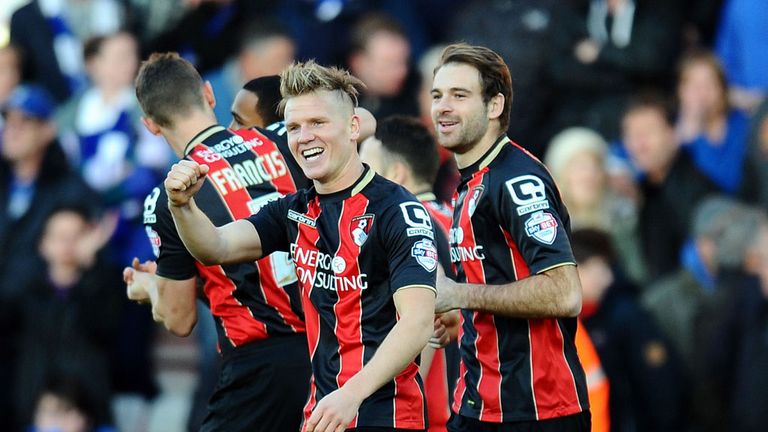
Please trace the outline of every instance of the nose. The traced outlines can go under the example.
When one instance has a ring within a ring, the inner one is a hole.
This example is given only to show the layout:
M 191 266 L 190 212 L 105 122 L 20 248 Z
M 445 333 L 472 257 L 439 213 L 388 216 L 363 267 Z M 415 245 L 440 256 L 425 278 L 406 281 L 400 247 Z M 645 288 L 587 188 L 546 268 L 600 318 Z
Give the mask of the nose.
M 442 114 L 451 111 L 451 107 L 448 101 L 448 97 L 440 97 L 436 98 L 433 98 L 432 103 L 432 112 L 438 114 Z
M 314 139 L 314 135 L 310 130 L 310 128 L 304 125 L 302 125 L 299 132 L 298 143 L 306 143 L 310 142 Z

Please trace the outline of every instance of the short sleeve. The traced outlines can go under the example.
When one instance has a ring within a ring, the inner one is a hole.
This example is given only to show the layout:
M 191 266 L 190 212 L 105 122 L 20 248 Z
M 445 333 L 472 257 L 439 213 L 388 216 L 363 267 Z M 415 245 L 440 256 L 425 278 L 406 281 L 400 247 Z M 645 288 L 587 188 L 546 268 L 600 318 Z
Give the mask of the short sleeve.
M 197 275 L 196 261 L 187 250 L 179 236 L 167 205 L 167 196 L 161 188 L 155 187 L 146 197 L 144 203 L 143 219 L 147 235 L 157 262 L 157 275 L 172 280 L 187 280 Z
M 499 194 L 501 224 L 510 234 L 512 239 L 532 274 L 538 273 L 560 265 L 575 263 L 569 240 L 569 218 L 552 178 L 546 170 L 537 164 L 531 164 L 532 169 L 526 174 L 518 175 L 503 181 L 497 193 Z
M 393 292 L 405 287 L 417 285 L 427 286 L 434 290 L 436 278 L 436 269 L 439 262 L 438 257 L 438 252 L 435 242 L 435 228 L 429 215 L 421 203 L 414 201 L 406 201 L 389 207 L 385 215 L 381 240 L 385 247 L 389 263 L 390 277 L 390 285 Z
M 290 195 L 267 203 L 254 214 L 248 217 L 247 220 L 252 223 L 259 235 L 263 257 L 278 251 L 288 252 L 289 248 L 287 229 L 289 201 L 293 199 L 295 195 Z

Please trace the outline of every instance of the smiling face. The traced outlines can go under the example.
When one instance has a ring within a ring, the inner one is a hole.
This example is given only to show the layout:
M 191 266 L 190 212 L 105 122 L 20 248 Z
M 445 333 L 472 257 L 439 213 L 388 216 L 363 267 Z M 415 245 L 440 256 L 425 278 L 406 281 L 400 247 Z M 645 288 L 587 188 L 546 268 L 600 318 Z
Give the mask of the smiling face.
M 293 156 L 307 177 L 313 180 L 318 192 L 325 193 L 335 192 L 335 186 L 341 185 L 340 190 L 348 186 L 344 180 L 349 177 L 354 181 L 360 173 L 352 168 L 356 162 L 360 164 L 355 143 L 359 134 L 359 119 L 355 114 L 351 103 L 337 91 L 320 90 L 290 98 L 285 103 L 285 118 L 289 147 Z
M 457 63 L 450 63 L 441 67 L 434 76 L 432 91 L 432 104 L 431 113 L 439 144 L 454 153 L 463 154 L 471 150 L 487 132 L 490 124 L 488 106 L 483 100 L 480 74 L 478 70 L 470 65 Z

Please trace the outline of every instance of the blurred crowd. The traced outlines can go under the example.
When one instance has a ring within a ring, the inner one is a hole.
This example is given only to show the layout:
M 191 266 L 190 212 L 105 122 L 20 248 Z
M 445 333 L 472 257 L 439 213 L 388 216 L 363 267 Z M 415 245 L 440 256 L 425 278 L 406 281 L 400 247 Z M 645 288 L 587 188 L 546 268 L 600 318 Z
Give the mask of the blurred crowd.
M 548 165 L 571 215 L 572 243 L 584 289 L 583 325 L 594 344 L 609 385 L 610 431 L 764 431 L 768 406 L 768 74 L 768 1 L 758 0 L 32 0 L 11 14 L 10 44 L 0 48 L 0 341 L 0 430 L 21 430 L 67 424 L 71 431 L 116 430 L 117 418 L 137 400 L 150 401 L 157 392 L 150 355 L 155 329 L 149 309 L 126 301 L 120 270 L 134 258 L 154 258 L 142 222 L 145 195 L 162 180 L 175 157 L 166 144 L 143 127 L 132 81 L 142 58 L 155 51 L 176 51 L 193 63 L 214 87 L 218 122 L 229 125 L 233 99 L 245 81 L 278 73 L 294 60 L 317 59 L 320 63 L 345 66 L 368 86 L 359 102 L 379 120 L 394 114 L 414 116 L 429 124 L 431 76 L 442 46 L 455 40 L 489 47 L 502 55 L 512 71 L 514 95 L 509 136 Z M 449 202 L 459 177 L 451 156 L 441 151 L 435 194 Z

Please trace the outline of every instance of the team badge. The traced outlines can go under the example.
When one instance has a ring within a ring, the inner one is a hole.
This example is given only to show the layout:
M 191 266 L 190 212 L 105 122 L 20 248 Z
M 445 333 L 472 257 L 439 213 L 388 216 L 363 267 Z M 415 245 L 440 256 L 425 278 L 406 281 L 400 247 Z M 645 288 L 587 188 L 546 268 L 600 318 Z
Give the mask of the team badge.
M 149 226 L 144 226 L 151 245 L 154 254 L 156 258 L 159 257 L 161 243 L 161 239 L 158 233 L 153 229 Z
M 421 239 L 412 246 L 411 254 L 423 268 L 429 272 L 435 271 L 438 263 L 438 257 L 437 250 L 433 242 L 428 239 Z
M 367 239 L 373 223 L 374 218 L 374 214 L 366 214 L 352 218 L 351 225 L 351 236 L 354 243 L 359 247 L 363 245 Z
M 551 213 L 541 211 L 531 215 L 525 222 L 525 228 L 527 236 L 532 237 L 541 242 L 549 245 L 553 244 L 556 238 L 558 223 Z
M 477 205 L 482 195 L 485 187 L 481 185 L 474 188 L 471 193 L 472 194 L 468 202 L 467 207 L 468 213 L 470 217 L 473 215 L 477 207 Z

